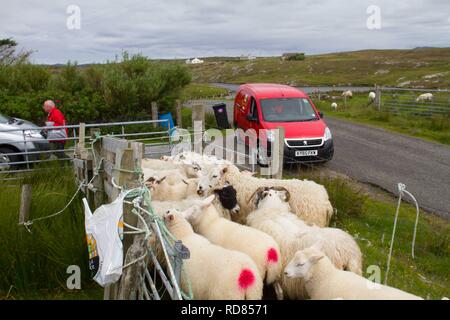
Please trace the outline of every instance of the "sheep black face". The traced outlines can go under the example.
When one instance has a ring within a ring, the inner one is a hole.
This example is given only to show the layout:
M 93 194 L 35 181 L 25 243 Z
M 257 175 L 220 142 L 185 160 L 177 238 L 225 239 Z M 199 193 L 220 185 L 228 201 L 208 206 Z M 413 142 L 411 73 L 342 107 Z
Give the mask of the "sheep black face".
M 236 190 L 233 186 L 229 185 L 221 189 L 218 189 L 214 191 L 215 193 L 219 198 L 221 205 L 226 209 L 230 210 L 232 214 L 236 214 L 240 212 L 240 208 L 237 202 L 237 194 Z

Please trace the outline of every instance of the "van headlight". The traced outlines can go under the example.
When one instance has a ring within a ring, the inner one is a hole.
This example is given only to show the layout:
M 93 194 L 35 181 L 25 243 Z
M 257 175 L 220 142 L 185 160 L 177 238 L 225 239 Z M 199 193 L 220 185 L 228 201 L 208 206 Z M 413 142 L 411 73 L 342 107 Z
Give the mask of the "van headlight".
M 327 126 L 325 129 L 324 137 L 324 141 L 327 141 L 332 139 L 332 135 L 330 130 Z

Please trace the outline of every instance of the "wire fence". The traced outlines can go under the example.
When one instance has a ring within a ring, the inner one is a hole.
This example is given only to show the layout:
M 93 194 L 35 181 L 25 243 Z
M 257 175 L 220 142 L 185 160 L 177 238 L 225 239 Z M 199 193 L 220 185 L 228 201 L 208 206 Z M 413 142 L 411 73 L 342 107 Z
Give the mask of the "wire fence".
M 397 88 L 384 88 L 381 88 L 379 92 L 381 101 L 379 108 L 379 111 L 386 111 L 395 114 L 405 114 L 424 117 L 439 116 L 450 117 L 450 90 L 435 90 Z
M 57 127 L 42 126 L 44 127 L 32 126 L 10 126 L 7 128 L 0 128 L 0 180 L 11 179 L 16 179 L 18 174 L 33 171 L 42 163 L 57 161 L 58 162 L 65 162 L 72 161 L 77 144 L 82 142 L 87 144 L 92 132 L 97 132 L 98 137 L 109 136 L 143 142 L 147 148 L 159 146 L 163 147 L 161 153 L 170 153 L 171 147 L 171 135 L 174 128 L 170 128 L 170 122 L 168 119 L 160 120 L 152 120 L 117 122 L 83 124 L 60 126 L 56 129 L 64 129 L 68 132 L 67 137 L 58 138 L 58 142 L 53 142 L 46 137 L 49 131 L 53 130 Z M 86 130 L 91 131 L 86 134 Z M 89 150 L 89 146 L 85 149 Z

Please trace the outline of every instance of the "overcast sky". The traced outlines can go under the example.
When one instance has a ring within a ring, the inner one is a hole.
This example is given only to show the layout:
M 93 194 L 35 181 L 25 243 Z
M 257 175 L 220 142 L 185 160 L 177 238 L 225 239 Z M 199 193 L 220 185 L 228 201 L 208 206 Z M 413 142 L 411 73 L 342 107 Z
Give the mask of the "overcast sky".
M 373 48 L 411 48 L 423 46 L 450 47 L 450 0 L 288 0 L 229 0 L 225 1 L 203 0 L 123 0 L 117 1 L 95 0 L 39 0 L 0 0 L 0 38 L 13 37 L 23 48 L 35 50 L 33 61 L 39 63 L 64 63 L 70 60 L 81 63 L 100 62 L 113 59 L 123 50 L 142 53 L 150 58 L 183 58 L 201 56 L 238 56 L 242 54 L 251 54 L 261 56 L 278 55 L 284 52 L 301 51 L 309 54 Z M 366 11 L 370 5 L 377 5 L 381 11 L 381 30 L 368 30 L 366 22 L 369 16 Z M 66 23 L 70 15 L 66 12 L 69 5 L 77 5 L 80 9 L 81 29 L 69 30 Z

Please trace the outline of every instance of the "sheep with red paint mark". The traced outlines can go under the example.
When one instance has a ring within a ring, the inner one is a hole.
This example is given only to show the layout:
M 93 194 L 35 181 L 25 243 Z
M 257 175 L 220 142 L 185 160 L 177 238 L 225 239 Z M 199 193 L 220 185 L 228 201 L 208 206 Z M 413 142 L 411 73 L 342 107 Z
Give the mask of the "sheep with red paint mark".
M 186 271 L 187 279 L 182 273 L 181 282 L 181 287 L 184 291 L 188 290 L 188 279 L 191 286 L 194 299 L 203 300 L 259 300 L 262 298 L 263 282 L 257 267 L 252 259 L 247 255 L 241 252 L 227 249 L 213 244 L 204 237 L 195 233 L 190 225 L 177 210 L 169 210 L 164 217 L 165 222 L 169 231 L 189 249 L 190 255 L 189 259 L 184 260 L 184 267 Z
M 338 269 L 347 270 L 360 275 L 362 272 L 362 255 L 359 247 L 353 238 L 348 234 L 340 229 L 332 228 L 320 228 L 316 226 L 309 226 L 290 211 L 289 200 L 289 192 L 285 189 L 281 187 L 270 188 L 265 187 L 255 192 L 254 198 L 257 209 L 248 215 L 247 220 L 247 224 L 272 236 L 279 243 L 283 261 L 283 267 L 285 267 L 295 254 L 299 250 L 315 245 L 320 246 L 321 250 L 326 254 Z M 308 297 L 303 280 L 301 279 L 289 279 L 283 274 L 280 280 L 281 285 L 284 293 L 291 299 L 302 299 Z
M 199 203 L 182 212 L 183 216 L 191 223 L 195 232 L 205 237 L 210 241 L 215 244 L 231 250 L 236 250 L 244 253 L 251 257 L 256 264 L 262 278 L 265 279 L 266 284 L 274 286 L 278 299 L 282 299 L 283 296 L 281 288 L 278 283 L 282 270 L 279 247 L 276 241 L 269 235 L 253 228 L 235 223 L 222 217 L 212 203 L 214 194 Z

